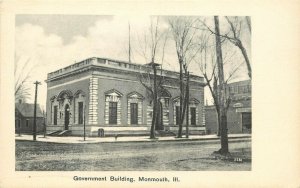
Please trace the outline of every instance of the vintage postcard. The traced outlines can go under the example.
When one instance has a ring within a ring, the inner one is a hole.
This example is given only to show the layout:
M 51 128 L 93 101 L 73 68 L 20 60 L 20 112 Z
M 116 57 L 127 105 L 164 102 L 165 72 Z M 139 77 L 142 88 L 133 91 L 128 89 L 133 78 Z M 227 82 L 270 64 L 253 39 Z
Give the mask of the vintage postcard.
M 295 74 L 299 67 L 294 63 L 300 59 L 297 54 L 299 34 L 299 1 L 290 1 L 285 4 L 273 4 L 268 0 L 258 5 L 248 2 L 232 2 L 232 6 L 224 2 L 142 1 L 114 2 L 102 1 L 75 2 L 39 1 L 4 1 L 1 6 L 1 134 L 4 159 L 0 182 L 0 187 L 78 187 L 250 187 L 295 187 L 299 186 L 299 140 L 295 113 L 289 113 L 294 107 L 286 108 L 287 104 L 296 104 L 294 96 L 299 93 L 299 76 Z M 284 75 L 290 75 L 293 85 L 290 90 L 290 83 Z M 285 87 L 287 95 L 283 98 L 281 87 Z M 283 40 L 282 32 L 290 33 Z

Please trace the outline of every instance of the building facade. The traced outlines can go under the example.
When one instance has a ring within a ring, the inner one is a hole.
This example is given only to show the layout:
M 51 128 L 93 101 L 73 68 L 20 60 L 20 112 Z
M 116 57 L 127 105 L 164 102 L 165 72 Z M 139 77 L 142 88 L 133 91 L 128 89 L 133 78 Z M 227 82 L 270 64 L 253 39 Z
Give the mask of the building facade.
M 19 134 L 23 134 L 23 133 L 27 134 L 31 134 L 33 132 L 34 112 L 34 104 L 24 103 L 18 102 L 20 103 L 15 103 L 15 133 Z M 43 114 L 39 105 L 37 103 L 36 116 L 36 123 L 37 127 L 36 131 L 39 133 L 44 131 L 44 118 Z
M 231 100 L 230 105 L 227 112 L 227 125 L 229 134 L 238 133 L 251 133 L 252 128 L 252 124 L 251 91 L 251 80 L 246 80 L 244 81 L 236 82 L 228 84 L 226 90 L 227 90 Z M 218 128 L 218 123 L 217 114 L 214 106 L 205 106 L 205 114 L 207 133 L 212 134 L 217 134 Z
M 68 132 L 72 135 L 83 135 L 84 127 L 87 136 L 96 136 L 100 134 L 106 136 L 118 134 L 131 135 L 148 135 L 150 130 L 152 115 L 152 101 L 149 93 L 142 83 L 144 77 L 152 79 L 153 75 L 150 68 L 148 66 L 109 59 L 93 57 L 48 74 L 47 81 L 47 101 L 46 105 L 47 111 L 47 132 L 62 131 Z M 179 74 L 171 71 L 163 70 L 158 72 L 162 87 L 159 91 L 159 115 L 160 126 L 155 128 L 158 130 L 165 130 L 173 132 L 177 132 L 178 128 L 176 124 L 176 111 L 179 105 Z M 204 109 L 204 81 L 202 77 L 194 76 L 190 76 L 190 129 L 191 134 L 200 134 L 205 132 Z

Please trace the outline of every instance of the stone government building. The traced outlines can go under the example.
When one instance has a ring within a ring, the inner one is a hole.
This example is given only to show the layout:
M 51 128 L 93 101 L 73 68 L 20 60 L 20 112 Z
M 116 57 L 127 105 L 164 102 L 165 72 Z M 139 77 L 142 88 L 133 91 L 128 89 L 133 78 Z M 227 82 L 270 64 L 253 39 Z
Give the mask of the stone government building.
M 84 120 L 86 125 L 86 136 L 108 136 L 117 134 L 128 135 L 149 135 L 151 125 L 152 113 L 152 104 L 148 93 L 140 81 L 141 74 L 149 75 L 149 70 L 151 70 L 148 66 L 104 58 L 92 57 L 53 72 L 49 73 L 46 80 L 47 86 L 47 101 L 46 105 L 47 115 L 47 133 L 57 135 L 83 135 L 84 125 Z M 159 119 L 161 126 L 156 128 L 156 130 L 165 130 L 177 133 L 178 129 L 176 114 L 178 114 L 179 106 L 179 75 L 177 72 L 162 70 L 162 76 L 164 80 L 163 84 L 163 88 L 160 92 L 160 96 Z M 190 104 L 189 125 L 190 134 L 201 134 L 205 133 L 204 92 L 204 81 L 202 77 L 190 75 Z

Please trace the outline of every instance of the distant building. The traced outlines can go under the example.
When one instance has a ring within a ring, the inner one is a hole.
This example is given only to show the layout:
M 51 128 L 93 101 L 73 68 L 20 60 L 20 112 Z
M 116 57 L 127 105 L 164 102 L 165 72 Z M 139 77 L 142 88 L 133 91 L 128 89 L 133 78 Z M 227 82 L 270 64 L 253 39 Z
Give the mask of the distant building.
M 70 135 L 83 135 L 84 123 L 85 123 L 87 136 L 106 136 L 118 134 L 127 135 L 149 135 L 152 118 L 152 103 L 150 95 L 140 81 L 141 74 L 153 80 L 153 75 L 150 67 L 148 66 L 104 58 L 99 58 L 93 57 L 48 74 L 47 81 L 47 132 L 60 135 L 67 133 Z M 159 116 L 158 120 L 160 125 L 156 130 L 162 130 L 177 133 L 178 129 L 179 91 L 179 75 L 177 72 L 162 70 L 162 77 L 158 76 L 163 80 L 163 86 L 159 92 Z M 205 132 L 204 111 L 204 81 L 202 77 L 191 75 L 190 80 L 190 130 L 190 134 L 202 134 Z M 160 75 L 160 69 L 157 74 Z
M 231 102 L 227 114 L 227 121 L 228 133 L 251 133 L 252 125 L 251 94 L 251 80 L 246 80 L 244 81 L 235 82 L 227 85 L 227 91 L 229 91 Z M 216 114 L 215 106 L 205 106 L 205 116 L 207 133 L 212 134 L 216 134 L 218 129 L 217 112 Z
M 15 103 L 15 133 L 28 133 L 28 134 L 33 132 L 34 112 L 34 104 L 24 103 L 21 102 Z M 44 129 L 44 117 L 41 109 L 39 105 L 37 103 L 36 118 L 37 132 L 42 132 Z

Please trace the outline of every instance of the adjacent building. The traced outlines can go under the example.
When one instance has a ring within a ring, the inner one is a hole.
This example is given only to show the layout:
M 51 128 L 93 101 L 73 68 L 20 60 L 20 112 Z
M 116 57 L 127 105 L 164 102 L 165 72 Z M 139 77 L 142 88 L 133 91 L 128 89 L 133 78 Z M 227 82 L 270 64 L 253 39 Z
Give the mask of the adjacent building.
M 228 133 L 251 133 L 252 125 L 251 94 L 251 80 L 244 80 L 246 81 L 241 81 L 228 84 L 226 88 L 231 98 L 231 102 L 227 112 L 227 121 Z M 216 111 L 215 106 L 205 106 L 205 114 L 207 133 L 210 134 L 216 134 L 218 130 L 218 120 Z
M 148 135 L 150 130 L 152 115 L 152 105 L 151 94 L 142 83 L 146 84 L 153 79 L 153 73 L 149 66 L 110 59 L 93 57 L 48 74 L 46 82 L 47 84 L 47 100 L 46 104 L 47 116 L 47 131 L 49 134 L 57 132 L 60 134 L 66 133 L 70 135 L 83 135 L 85 129 L 86 136 L 108 136 L 117 134 L 128 135 Z M 160 126 L 155 129 L 177 133 L 178 128 L 179 92 L 179 73 L 165 70 L 158 70 L 158 77 L 160 81 L 159 98 L 159 116 Z M 204 81 L 202 77 L 192 75 L 190 78 L 190 101 L 189 120 L 190 126 L 189 130 L 191 134 L 203 134 L 205 130 L 204 95 Z
M 23 133 L 27 134 L 31 134 L 33 132 L 34 112 L 34 104 L 24 103 L 21 102 L 15 103 L 15 133 L 19 134 L 23 134 Z M 44 131 L 44 117 L 41 109 L 39 105 L 37 103 L 36 114 L 36 118 L 37 132 L 41 132 Z

